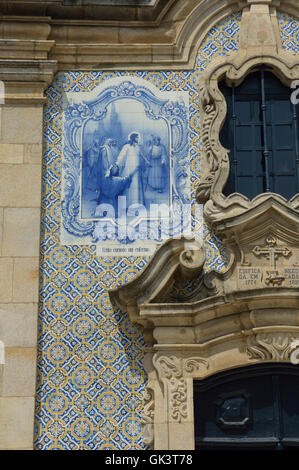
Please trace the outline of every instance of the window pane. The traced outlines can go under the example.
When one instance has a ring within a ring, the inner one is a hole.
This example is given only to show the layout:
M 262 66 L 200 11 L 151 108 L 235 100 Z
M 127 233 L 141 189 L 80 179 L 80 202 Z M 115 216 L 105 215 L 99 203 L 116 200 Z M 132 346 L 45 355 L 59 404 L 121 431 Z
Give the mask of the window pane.
M 293 145 L 292 143 L 294 139 L 293 138 L 293 133 L 292 124 L 286 124 L 284 125 L 276 126 L 274 127 L 273 138 L 274 138 L 273 147 L 276 149 L 290 149 L 292 152 Z
M 291 114 L 291 104 L 289 96 L 286 96 L 285 100 L 280 99 L 273 101 L 275 100 L 273 100 L 269 103 L 271 107 L 271 121 L 275 124 L 281 123 L 281 124 L 290 122 Z
M 294 176 L 275 176 L 274 179 L 274 186 L 273 191 L 284 196 L 286 199 L 290 199 L 297 191 L 296 190 L 296 180 L 292 177 Z
M 252 119 L 251 104 L 249 101 L 237 101 L 236 104 L 235 108 L 236 112 L 236 115 L 238 119 L 238 123 L 239 123 L 243 124 L 247 122 L 251 122 Z
M 261 71 L 250 75 L 244 80 L 242 84 L 234 89 L 236 122 L 235 128 L 232 116 L 233 103 L 232 89 L 221 82 L 220 88 L 226 97 L 228 104 L 228 113 L 221 139 L 222 144 L 231 150 L 230 156 L 231 170 L 229 181 L 223 193 L 227 195 L 237 191 L 251 198 L 266 191 L 266 167 L 264 150 L 268 149 L 268 179 L 270 183 L 270 191 L 278 193 L 289 199 L 298 192 L 296 161 L 296 136 L 294 116 L 294 111 L 290 100 L 291 90 L 283 85 L 278 78 L 269 72 L 264 72 L 266 100 L 266 120 L 263 124 L 261 84 Z M 235 171 L 232 163 L 234 155 L 237 160 L 237 182 L 234 175 Z M 266 140 L 264 134 L 264 128 L 266 132 Z M 236 143 L 234 150 L 234 139 Z M 298 128 L 299 124 L 297 115 Z

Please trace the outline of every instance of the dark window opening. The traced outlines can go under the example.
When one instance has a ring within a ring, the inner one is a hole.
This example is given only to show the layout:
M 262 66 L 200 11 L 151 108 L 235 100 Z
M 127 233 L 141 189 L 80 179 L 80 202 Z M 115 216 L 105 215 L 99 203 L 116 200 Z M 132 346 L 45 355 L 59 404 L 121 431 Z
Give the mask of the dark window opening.
M 292 89 L 285 86 L 273 74 L 262 69 L 258 72 L 250 74 L 239 86 L 228 87 L 224 82 L 219 83 L 219 88 L 226 98 L 227 106 L 227 116 L 220 135 L 221 144 L 230 150 L 230 175 L 224 190 L 225 196 L 237 191 L 251 199 L 261 193 L 268 192 L 277 193 L 289 199 L 299 192 L 299 105 L 292 104 L 291 99 Z
M 206 449 L 237 450 L 271 449 L 276 450 L 290 449 L 299 450 L 299 402 L 297 398 L 299 391 L 299 373 L 298 366 L 287 364 L 273 364 L 251 366 L 218 374 L 202 381 L 194 381 L 194 411 L 195 433 L 195 449 L 200 450 Z

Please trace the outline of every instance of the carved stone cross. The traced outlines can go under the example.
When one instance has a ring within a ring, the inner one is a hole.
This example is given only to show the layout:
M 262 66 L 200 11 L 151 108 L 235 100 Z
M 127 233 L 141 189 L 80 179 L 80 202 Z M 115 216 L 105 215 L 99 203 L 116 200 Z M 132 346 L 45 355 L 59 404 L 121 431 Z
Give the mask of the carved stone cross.
M 276 261 L 279 257 L 280 256 L 288 257 L 291 253 L 291 251 L 286 247 L 277 247 L 277 241 L 274 236 L 270 235 L 265 239 L 266 245 L 262 246 L 255 246 L 252 250 L 255 256 L 260 257 L 258 256 L 263 256 L 269 259 L 271 268 L 275 268 L 276 262 Z

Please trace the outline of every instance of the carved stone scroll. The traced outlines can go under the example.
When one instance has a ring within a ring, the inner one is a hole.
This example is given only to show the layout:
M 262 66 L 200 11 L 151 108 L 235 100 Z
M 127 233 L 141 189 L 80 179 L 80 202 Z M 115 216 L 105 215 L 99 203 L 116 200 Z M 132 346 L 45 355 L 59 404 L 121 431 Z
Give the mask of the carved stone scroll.
M 158 374 L 159 379 L 164 383 L 166 393 L 168 393 L 169 417 L 170 421 L 179 423 L 188 420 L 187 403 L 187 386 L 186 379 L 195 376 L 199 372 L 202 367 L 207 368 L 209 367 L 208 363 L 205 359 L 198 357 L 188 357 L 190 358 L 177 357 L 173 355 L 169 356 L 159 356 L 155 355 L 153 359 L 153 363 Z
M 254 360 L 289 361 L 292 353 L 295 349 L 294 344 L 295 339 L 298 343 L 299 334 L 288 332 L 275 332 L 271 333 L 260 333 L 248 337 L 246 344 L 246 352 L 250 360 Z
M 144 399 L 145 403 L 141 417 L 143 426 L 143 443 L 147 446 L 152 446 L 154 442 L 154 391 L 147 386 L 144 393 Z

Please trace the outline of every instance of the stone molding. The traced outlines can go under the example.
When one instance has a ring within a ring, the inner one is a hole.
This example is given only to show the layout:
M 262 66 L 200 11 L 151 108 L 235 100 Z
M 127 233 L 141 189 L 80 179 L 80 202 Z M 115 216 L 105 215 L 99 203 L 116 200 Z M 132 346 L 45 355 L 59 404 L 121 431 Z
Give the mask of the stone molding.
M 121 289 L 110 289 L 110 296 L 113 302 L 122 308 L 127 310 L 133 323 L 137 321 L 142 323 L 144 327 L 147 327 L 147 321 L 143 322 L 141 318 L 136 316 L 136 299 L 138 296 L 138 304 L 147 304 L 158 299 L 162 292 L 164 297 L 168 293 L 171 288 L 174 281 L 173 277 L 175 273 L 180 272 L 182 277 L 186 279 L 202 274 L 205 259 L 203 249 L 197 243 L 195 239 L 190 239 L 183 238 L 179 239 L 171 239 L 162 244 L 157 252 L 153 255 L 151 264 L 146 266 L 137 278 L 128 283 Z M 210 290 L 210 286 L 206 284 L 206 290 Z
M 264 6 L 271 14 L 271 24 L 275 30 L 275 8 L 297 16 L 299 9 L 296 0 L 277 0 L 257 2 L 234 0 L 216 0 L 195 2 L 194 0 L 170 0 L 164 2 L 160 1 L 154 8 L 158 13 L 154 20 L 140 14 L 132 20 L 124 14 L 123 21 L 110 19 L 104 15 L 101 20 L 83 19 L 79 16 L 72 18 L 69 7 L 64 6 L 59 14 L 54 10 L 41 8 L 44 2 L 22 4 L 22 12 L 18 10 L 17 2 L 14 9 L 5 2 L 0 5 L 0 13 L 2 21 L 0 27 L 0 79 L 6 83 L 6 104 L 45 103 L 44 90 L 52 83 L 56 70 L 103 70 L 107 69 L 130 70 L 180 70 L 193 69 L 197 52 L 202 41 L 211 28 L 230 14 L 243 11 L 242 22 L 250 28 L 250 14 L 248 19 L 248 10 Z M 215 160 L 211 167 L 207 167 L 198 192 L 198 199 L 208 199 L 212 185 L 215 195 L 228 175 L 228 160 L 227 153 L 213 136 L 217 134 L 224 118 L 221 97 L 218 91 L 211 86 L 212 80 L 202 88 L 202 100 L 205 112 L 203 140 L 205 154 Z M 231 56 L 223 67 L 217 65 L 212 74 L 214 79 L 219 71 L 226 73 L 228 78 L 236 79 L 236 74 L 241 77 L 259 60 L 255 51 L 252 58 L 248 57 L 240 69 L 239 53 Z M 295 57 L 279 48 L 279 54 L 265 56 L 265 63 L 273 64 L 277 71 L 282 69 L 281 75 L 291 78 L 298 76 L 298 66 L 293 66 Z M 107 10 L 121 9 L 124 13 L 129 7 L 116 7 L 110 8 L 101 6 Z M 218 205 L 225 206 L 220 189 Z M 279 33 L 276 29 L 275 35 L 277 42 Z M 241 200 L 238 204 L 245 205 L 246 201 Z M 53 16 L 43 14 L 52 11 Z M 152 7 L 145 7 L 149 13 Z M 234 205 L 236 201 L 229 201 Z
M 47 59 L 58 63 L 58 70 L 102 70 L 107 69 L 172 70 L 193 69 L 197 51 L 206 34 L 220 21 L 232 13 L 244 11 L 244 19 L 248 9 L 264 6 L 271 7 L 271 16 L 275 14 L 275 9 L 298 16 L 299 9 L 296 0 L 266 0 L 262 2 L 247 0 L 199 0 L 171 0 L 163 2 L 160 0 L 154 8 L 157 14 L 155 18 L 149 15 L 150 7 L 144 7 L 148 13 L 143 14 L 127 7 L 100 7 L 107 12 L 95 20 L 98 7 L 92 6 L 85 18 L 83 6 L 73 18 L 69 6 L 61 7 L 61 13 L 48 7 L 47 12 L 52 12 L 53 16 L 40 16 L 45 10 L 38 8 L 31 2 L 23 6 L 23 11 L 27 9 L 27 16 L 16 16 L 17 6 L 12 16 L 11 9 L 2 4 L 0 11 L 4 25 L 1 36 L 5 39 L 21 40 L 32 39 L 20 47 L 26 51 L 30 46 L 31 41 L 38 41 L 37 24 L 43 25 L 43 30 L 38 33 L 45 35 L 46 28 L 50 31 L 47 40 L 48 46 L 52 45 Z M 34 47 L 41 54 L 46 45 L 35 43 Z M 108 15 L 113 11 L 120 17 L 117 21 Z M 54 5 L 59 11 L 59 4 Z
M 27 18 L 21 17 L 4 17 L 0 26 L 0 80 L 4 81 L 5 85 L 5 104 L 41 104 L 45 103 L 44 91 L 53 81 L 54 75 L 57 69 L 57 62 L 49 58 L 50 52 L 55 44 L 55 40 L 49 40 L 49 36 L 51 32 L 51 28 L 48 17 Z
M 204 247 L 193 250 L 196 269 L 183 270 L 180 259 L 190 258 L 186 239 L 166 241 L 157 251 L 142 273 L 129 283 L 110 292 L 111 302 L 116 302 L 121 309 L 129 313 L 131 320 L 146 327 L 146 337 L 150 347 L 145 367 L 148 374 L 147 397 L 143 422 L 145 443 L 157 449 L 194 449 L 193 379 L 201 380 L 211 375 L 228 369 L 266 362 L 298 362 L 299 328 L 298 292 L 299 276 L 298 258 L 299 254 L 299 239 L 298 235 L 299 215 L 294 199 L 293 206 L 280 196 L 272 194 L 258 197 L 254 207 L 229 219 L 219 220 L 218 231 L 223 239 L 229 255 L 227 268 L 221 272 L 212 271 L 207 273 L 203 269 Z M 197 286 L 175 303 L 171 297 L 172 286 L 179 280 L 191 279 L 198 281 Z
M 240 34 L 240 48 L 237 52 L 213 62 L 206 70 L 200 87 L 201 102 L 203 111 L 202 122 L 202 137 L 203 147 L 202 176 L 197 187 L 196 198 L 198 202 L 205 203 L 204 210 L 204 215 L 218 232 L 218 224 L 223 224 L 223 220 L 227 220 L 254 208 L 268 197 L 277 197 L 273 195 L 260 195 L 251 200 L 237 192 L 225 197 L 222 192 L 230 173 L 230 165 L 228 151 L 221 145 L 219 137 L 220 131 L 225 119 L 227 108 L 225 99 L 218 87 L 219 79 L 225 79 L 228 84 L 239 85 L 249 73 L 255 70 L 262 64 L 288 86 L 295 80 L 299 78 L 299 64 L 296 56 L 282 48 L 275 8 L 277 3 L 266 0 L 254 1 L 248 0 L 248 7 L 243 10 Z M 287 204 L 297 210 L 299 205 L 299 195 L 295 195 Z

